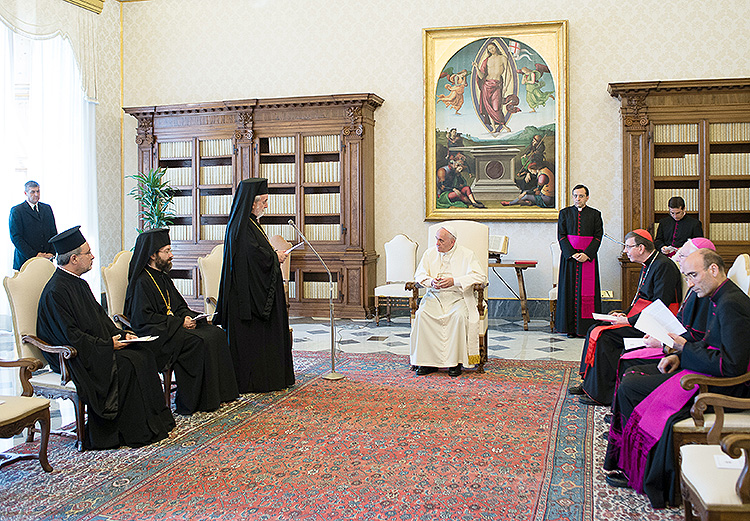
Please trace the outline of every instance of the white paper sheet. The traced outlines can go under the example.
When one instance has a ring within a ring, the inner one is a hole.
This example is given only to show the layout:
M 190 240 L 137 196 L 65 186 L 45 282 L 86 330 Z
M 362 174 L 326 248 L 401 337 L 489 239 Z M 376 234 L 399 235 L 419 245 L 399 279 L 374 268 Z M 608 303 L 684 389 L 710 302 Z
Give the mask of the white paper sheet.
M 618 317 L 613 315 L 596 313 L 592 313 L 592 318 L 596 320 L 603 321 L 612 322 L 616 321 Z
M 684 327 L 664 304 L 658 299 L 642 310 L 634 327 L 639 330 L 655 338 L 667 346 L 674 347 L 674 342 L 668 333 L 672 333 L 677 335 L 681 335 L 687 331 Z
M 134 339 L 130 339 L 120 340 L 121 343 L 126 343 L 124 344 L 139 342 L 149 342 L 159 338 L 158 336 L 146 336 L 142 337 L 139 337 Z
M 645 342 L 643 337 L 641 338 L 624 338 L 624 349 L 627 351 L 641 347 L 645 347 Z

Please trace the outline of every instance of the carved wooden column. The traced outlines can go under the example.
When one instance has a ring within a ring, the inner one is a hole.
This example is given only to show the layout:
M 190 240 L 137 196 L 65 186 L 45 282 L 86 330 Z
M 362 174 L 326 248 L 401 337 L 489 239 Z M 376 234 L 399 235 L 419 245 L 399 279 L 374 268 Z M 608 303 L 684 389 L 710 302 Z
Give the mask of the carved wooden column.
M 254 134 L 253 129 L 253 117 L 252 110 L 237 112 L 237 128 L 235 132 L 235 173 L 236 177 L 233 184 L 233 190 L 240 181 L 254 176 L 253 172 L 254 168 L 253 139 Z

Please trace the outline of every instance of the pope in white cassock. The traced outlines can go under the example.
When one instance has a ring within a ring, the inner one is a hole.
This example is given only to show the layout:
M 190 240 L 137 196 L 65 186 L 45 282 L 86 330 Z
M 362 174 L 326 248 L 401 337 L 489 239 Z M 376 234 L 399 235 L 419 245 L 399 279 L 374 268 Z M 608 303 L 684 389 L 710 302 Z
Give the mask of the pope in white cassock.
M 410 339 L 411 349 L 411 365 L 418 366 L 416 375 L 427 375 L 442 367 L 449 367 L 449 376 L 460 376 L 463 367 L 479 363 L 479 316 L 473 284 L 486 282 L 486 273 L 471 250 L 456 243 L 456 231 L 450 224 L 446 224 L 436 232 L 436 246 L 425 251 L 415 274 L 415 281 L 428 289 L 416 313 Z

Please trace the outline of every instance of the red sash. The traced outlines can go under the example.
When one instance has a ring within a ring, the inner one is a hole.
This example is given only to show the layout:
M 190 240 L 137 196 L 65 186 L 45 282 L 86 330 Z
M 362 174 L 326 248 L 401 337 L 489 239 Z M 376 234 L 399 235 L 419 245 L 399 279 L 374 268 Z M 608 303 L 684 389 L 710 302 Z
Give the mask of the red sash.
M 586 319 L 591 319 L 593 311 L 595 313 L 595 296 L 596 268 L 595 259 L 591 259 L 581 264 L 581 285 L 580 290 L 581 314 L 581 318 Z M 568 235 L 567 237 L 571 245 L 574 249 L 583 251 L 587 248 L 594 238 L 591 236 Z

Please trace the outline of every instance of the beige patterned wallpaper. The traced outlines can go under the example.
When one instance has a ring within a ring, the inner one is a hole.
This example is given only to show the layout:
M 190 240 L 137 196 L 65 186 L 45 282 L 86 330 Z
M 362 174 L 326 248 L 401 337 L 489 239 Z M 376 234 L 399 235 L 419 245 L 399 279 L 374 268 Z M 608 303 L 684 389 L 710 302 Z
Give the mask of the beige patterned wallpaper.
M 427 244 L 424 217 L 424 173 L 422 75 L 422 28 L 569 19 L 570 184 L 585 182 L 593 192 L 589 203 L 603 211 L 606 231 L 615 236 L 621 235 L 621 155 L 618 103 L 606 93 L 607 83 L 617 81 L 748 76 L 747 45 L 738 35 L 750 34 L 750 3 L 746 0 L 718 0 L 710 3 L 692 2 L 585 0 L 532 0 L 524 2 L 416 0 L 382 0 L 378 2 L 263 0 L 156 0 L 144 2 L 106 2 L 102 20 L 101 98 L 98 119 L 102 229 L 104 262 L 114 256 L 119 214 L 119 123 L 118 72 L 114 64 L 120 7 L 124 34 L 124 105 L 133 106 L 244 98 L 372 91 L 386 100 L 376 114 L 376 249 L 400 231 L 420 242 L 420 255 Z M 491 223 L 492 232 L 509 235 L 511 256 L 540 259 L 540 267 L 527 275 L 529 295 L 544 299 L 552 281 L 548 244 L 557 238 L 554 223 Z M 619 292 L 618 247 L 605 241 L 600 253 L 602 288 Z M 127 118 L 125 145 L 126 175 L 135 159 L 134 120 Z M 132 240 L 133 211 L 127 202 L 123 230 L 128 246 Z M 507 297 L 510 293 L 499 284 L 491 284 L 491 296 Z M 385 280 L 382 256 L 378 280 Z

